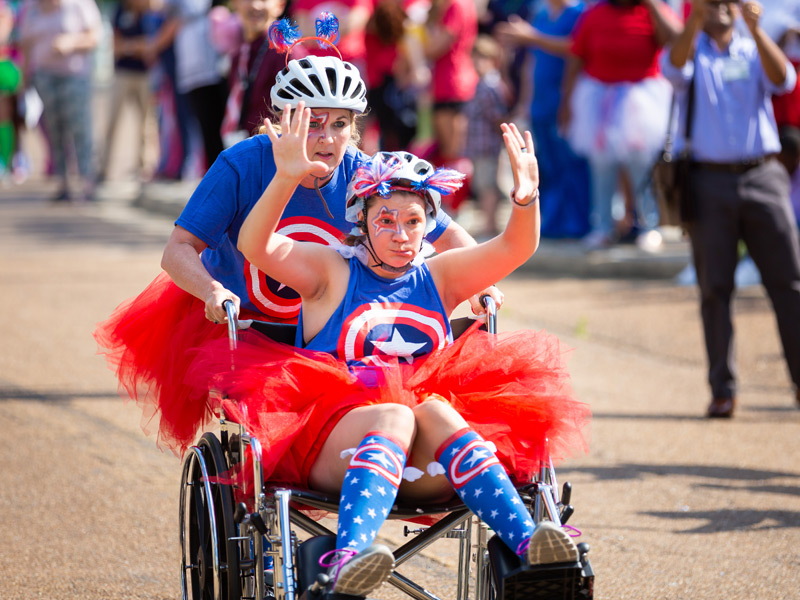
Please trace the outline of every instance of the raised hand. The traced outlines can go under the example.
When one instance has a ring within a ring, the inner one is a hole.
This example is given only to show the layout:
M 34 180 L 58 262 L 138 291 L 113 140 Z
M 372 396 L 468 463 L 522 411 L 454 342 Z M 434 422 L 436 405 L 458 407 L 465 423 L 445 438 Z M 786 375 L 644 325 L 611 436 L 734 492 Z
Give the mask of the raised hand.
M 752 34 L 758 26 L 763 10 L 761 4 L 754 1 L 746 2 L 741 6 L 741 13 L 746 25 Z
M 510 160 L 514 182 L 513 198 L 517 204 L 525 205 L 536 200 L 538 196 L 539 177 L 538 164 L 534 151 L 533 140 L 530 131 L 525 131 L 524 138 L 515 124 L 502 123 L 501 127 L 505 144 Z
M 267 134 L 272 142 L 276 168 L 276 172 L 282 176 L 299 182 L 308 175 L 325 176 L 328 171 L 328 166 L 322 162 L 309 160 L 307 150 L 311 111 L 301 100 L 294 111 L 288 103 L 283 111 L 280 124 L 280 136 L 269 121 L 265 119 L 265 129 Z

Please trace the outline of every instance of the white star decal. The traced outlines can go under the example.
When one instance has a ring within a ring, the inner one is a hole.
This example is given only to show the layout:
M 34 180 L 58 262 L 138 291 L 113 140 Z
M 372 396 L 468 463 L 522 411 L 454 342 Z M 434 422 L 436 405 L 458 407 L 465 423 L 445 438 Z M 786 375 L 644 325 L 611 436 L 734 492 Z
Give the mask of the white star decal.
M 367 512 L 368 512 L 368 516 L 369 516 L 372 518 L 376 518 L 377 515 L 374 509 L 370 508 Z
M 382 486 L 378 486 L 376 489 L 377 492 L 382 496 L 386 496 L 386 489 Z
M 350 481 L 351 485 L 357 484 L 359 481 L 360 480 L 356 477 L 355 477 Z
M 363 520 L 360 516 L 356 516 L 354 520 L 355 523 L 361 525 L 359 524 L 363 524 Z
M 498 513 L 498 511 L 496 510 L 492 510 L 490 514 L 490 518 L 493 518 L 497 517 Z
M 469 469 L 479 460 L 488 456 L 488 450 L 477 450 L 477 449 L 470 454 L 470 458 L 466 462 Z
M 494 492 L 494 497 L 497 497 L 503 494 L 504 493 L 502 488 L 496 488 Z
M 413 354 L 416 351 L 424 347 L 425 343 L 416 344 L 405 341 L 398 329 L 393 329 L 392 336 L 390 341 L 374 341 L 373 344 L 378 350 L 387 355 L 405 359 L 408 364 L 412 364 L 414 359 Z
M 380 464 L 388 470 L 392 463 L 388 457 L 382 452 L 374 452 L 368 454 L 368 459 L 376 462 Z
M 361 533 L 360 537 L 362 541 L 363 542 L 367 542 L 368 539 L 366 535 L 366 534 Z
M 344 508 L 345 511 L 351 510 L 352 509 L 352 505 L 351 503 L 347 503 Z
M 509 516 L 509 521 L 512 521 L 516 519 L 517 517 L 516 513 L 510 513 Z
M 354 540 L 353 540 L 348 543 L 348 546 L 356 547 L 359 544 Z
M 373 495 L 372 494 L 369 490 L 362 490 L 360 494 L 360 495 L 364 497 L 369 498 Z
M 474 493 L 474 495 L 476 498 L 480 496 L 483 492 L 482 488 L 477 488 Z

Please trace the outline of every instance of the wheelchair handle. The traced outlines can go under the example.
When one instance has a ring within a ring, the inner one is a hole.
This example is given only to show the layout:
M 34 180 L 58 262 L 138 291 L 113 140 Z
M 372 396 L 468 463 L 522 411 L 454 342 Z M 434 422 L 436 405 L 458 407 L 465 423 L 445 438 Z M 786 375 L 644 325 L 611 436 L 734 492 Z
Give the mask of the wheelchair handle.
M 238 312 L 233 301 L 231 300 L 224 300 L 223 305 L 226 311 L 228 322 L 227 321 L 229 344 L 231 351 L 236 350 L 238 343 Z
M 495 301 L 489 294 L 484 294 L 479 299 L 481 304 L 486 310 L 486 324 L 488 332 L 492 334 L 497 334 L 497 306 Z

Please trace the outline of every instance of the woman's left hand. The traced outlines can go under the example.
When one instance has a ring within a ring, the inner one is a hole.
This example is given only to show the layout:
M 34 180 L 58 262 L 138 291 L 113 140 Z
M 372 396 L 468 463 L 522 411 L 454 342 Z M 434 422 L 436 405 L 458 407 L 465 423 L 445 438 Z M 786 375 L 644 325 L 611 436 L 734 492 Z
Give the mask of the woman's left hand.
M 525 131 L 524 138 L 515 124 L 502 123 L 501 127 L 505 144 L 509 157 L 513 174 L 514 186 L 513 194 L 517 204 L 526 205 L 534 200 L 539 186 L 539 178 L 538 163 L 534 151 L 533 140 L 530 131 Z
M 328 174 L 328 167 L 325 163 L 318 161 L 310 161 L 307 154 L 307 145 L 310 123 L 311 111 L 306 107 L 304 101 L 299 101 L 294 111 L 288 102 L 282 114 L 280 126 L 281 131 L 280 136 L 276 133 L 270 122 L 265 119 L 265 129 L 267 134 L 272 142 L 276 172 L 289 179 L 300 181 L 308 175 L 323 177 Z
M 484 296 L 489 296 L 495 301 L 496 307 L 499 310 L 503 303 L 504 299 L 504 293 L 495 286 L 490 286 L 478 294 L 477 294 L 468 299 L 472 312 L 477 316 L 484 316 L 486 311 L 485 307 L 481 304 L 481 298 Z

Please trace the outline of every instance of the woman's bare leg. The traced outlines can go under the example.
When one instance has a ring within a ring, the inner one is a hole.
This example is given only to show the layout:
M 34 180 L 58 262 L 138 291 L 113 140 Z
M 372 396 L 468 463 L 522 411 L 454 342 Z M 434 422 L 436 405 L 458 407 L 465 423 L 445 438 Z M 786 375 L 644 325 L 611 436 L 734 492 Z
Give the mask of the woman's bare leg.
M 344 416 L 336 425 L 326 440 L 320 453 L 309 474 L 309 485 L 314 489 L 326 492 L 338 492 L 341 488 L 345 473 L 349 465 L 349 459 L 340 457 L 343 451 L 357 447 L 369 432 L 378 431 L 385 433 L 407 450 L 411 445 L 415 433 L 414 416 L 410 408 L 397 404 L 381 404 L 355 408 Z

